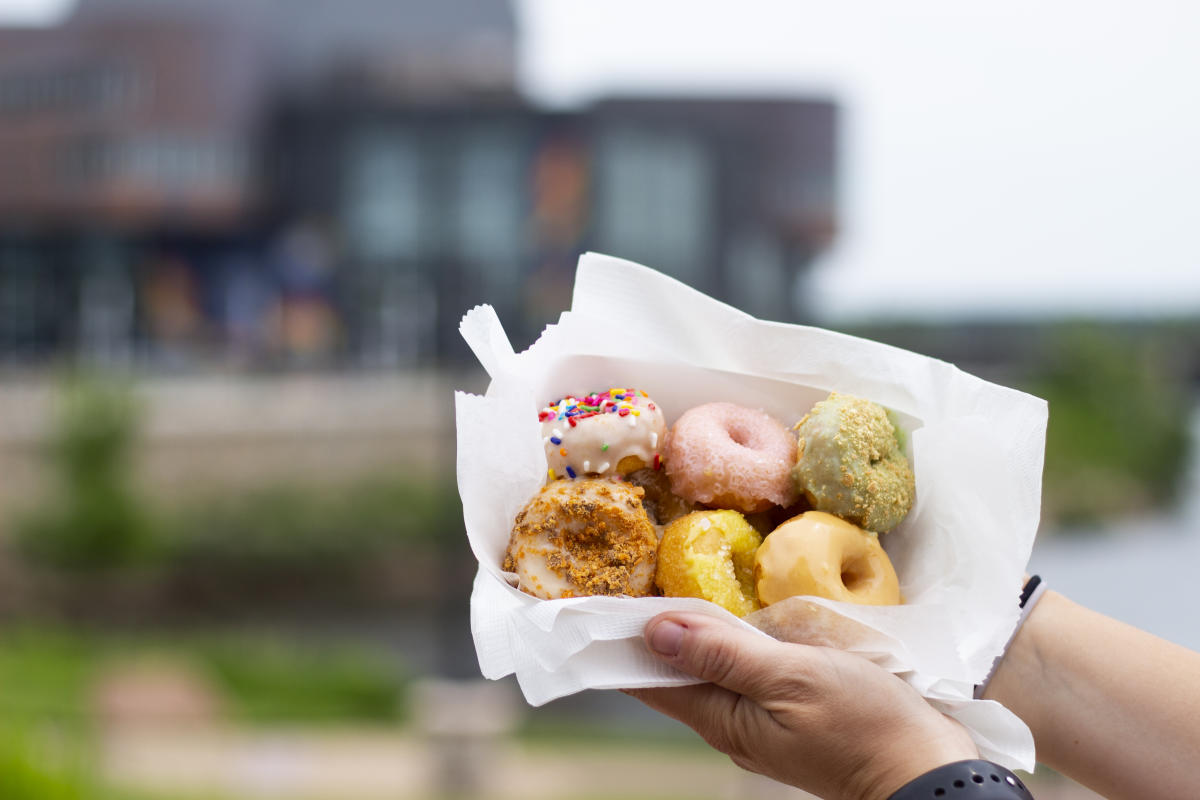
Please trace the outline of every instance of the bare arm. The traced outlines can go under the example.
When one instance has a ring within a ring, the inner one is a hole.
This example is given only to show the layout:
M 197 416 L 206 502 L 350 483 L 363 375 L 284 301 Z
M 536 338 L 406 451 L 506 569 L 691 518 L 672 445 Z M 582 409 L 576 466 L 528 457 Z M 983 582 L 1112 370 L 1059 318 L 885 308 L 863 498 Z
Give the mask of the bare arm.
M 1023 719 L 1033 732 L 1040 761 L 1113 800 L 1200 797 L 1200 655 L 1078 605 L 1056 593 L 1046 592 L 1019 632 L 990 682 L 985 698 L 1000 701 Z

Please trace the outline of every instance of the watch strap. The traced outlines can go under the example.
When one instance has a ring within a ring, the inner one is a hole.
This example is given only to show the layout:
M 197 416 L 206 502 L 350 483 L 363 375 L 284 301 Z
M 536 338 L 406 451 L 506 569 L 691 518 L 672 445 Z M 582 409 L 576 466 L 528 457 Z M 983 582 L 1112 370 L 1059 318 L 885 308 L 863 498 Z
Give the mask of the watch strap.
M 983 760 L 965 760 L 944 765 L 921 775 L 890 796 L 889 800 L 1033 800 L 1033 796 L 1018 777 L 1011 771 L 997 764 Z

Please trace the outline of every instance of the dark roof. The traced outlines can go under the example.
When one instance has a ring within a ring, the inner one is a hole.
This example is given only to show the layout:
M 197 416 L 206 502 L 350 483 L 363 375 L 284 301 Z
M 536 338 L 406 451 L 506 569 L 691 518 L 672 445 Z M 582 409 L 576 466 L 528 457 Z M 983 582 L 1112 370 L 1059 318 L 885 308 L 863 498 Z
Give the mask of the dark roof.
M 80 0 L 73 14 L 63 23 L 67 26 L 86 26 L 134 20 L 155 23 L 210 21 L 251 31 L 285 72 L 308 74 L 324 72 L 347 63 L 384 63 L 406 53 L 444 53 L 491 47 L 512 55 L 516 33 L 515 19 L 509 0 Z

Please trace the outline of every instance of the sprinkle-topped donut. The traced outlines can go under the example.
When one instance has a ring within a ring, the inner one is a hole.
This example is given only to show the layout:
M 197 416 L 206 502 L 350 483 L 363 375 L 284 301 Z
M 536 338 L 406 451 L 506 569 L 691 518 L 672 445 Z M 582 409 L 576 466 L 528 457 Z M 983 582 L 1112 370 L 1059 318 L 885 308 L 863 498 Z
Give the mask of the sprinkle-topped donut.
M 548 468 L 548 479 L 614 475 L 619 476 L 647 467 L 657 469 L 661 466 L 660 450 L 666 433 L 666 424 L 662 410 L 645 391 L 627 388 L 611 388 L 580 397 L 569 395 L 553 402 L 539 411 Z

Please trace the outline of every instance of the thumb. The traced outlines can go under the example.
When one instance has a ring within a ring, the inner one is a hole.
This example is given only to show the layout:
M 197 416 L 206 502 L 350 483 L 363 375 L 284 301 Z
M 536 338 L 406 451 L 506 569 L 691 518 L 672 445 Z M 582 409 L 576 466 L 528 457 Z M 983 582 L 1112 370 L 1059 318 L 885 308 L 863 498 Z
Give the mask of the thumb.
M 763 633 L 749 630 L 703 614 L 669 612 L 655 617 L 648 623 L 644 634 L 649 649 L 661 660 L 689 674 L 755 700 L 770 698 L 782 674 L 795 678 L 795 650 L 783 646 Z M 780 669 L 786 662 L 788 669 Z

